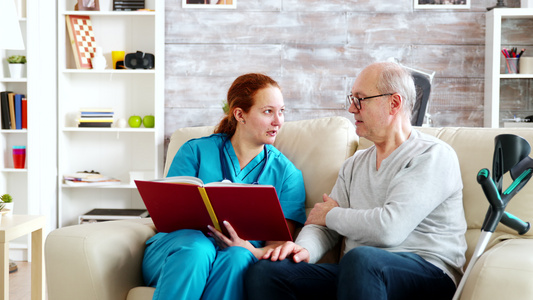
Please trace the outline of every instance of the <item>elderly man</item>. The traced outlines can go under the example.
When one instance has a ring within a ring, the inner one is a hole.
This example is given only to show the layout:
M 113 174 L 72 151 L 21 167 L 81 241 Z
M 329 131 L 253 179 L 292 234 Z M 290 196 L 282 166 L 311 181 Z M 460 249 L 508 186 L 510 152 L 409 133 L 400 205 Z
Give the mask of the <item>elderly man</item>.
M 451 299 L 462 274 L 466 247 L 464 236 L 466 225 L 462 203 L 462 183 L 457 155 L 451 147 L 438 139 L 415 130 L 410 123 L 411 112 L 416 94 L 413 79 L 409 72 L 396 63 L 375 63 L 366 67 L 356 79 L 348 99 L 350 103 L 349 111 L 354 115 L 357 135 L 374 142 L 374 146 L 362 151 L 358 151 L 344 163 L 330 195 L 323 195 L 323 202 L 316 205 L 310 213 L 306 224 L 295 242 L 288 242 L 269 252 L 248 271 L 245 284 L 249 299 L 359 299 L 365 300 L 392 299 Z M 344 255 L 338 264 L 314 264 L 336 244 L 340 237 L 344 238 Z

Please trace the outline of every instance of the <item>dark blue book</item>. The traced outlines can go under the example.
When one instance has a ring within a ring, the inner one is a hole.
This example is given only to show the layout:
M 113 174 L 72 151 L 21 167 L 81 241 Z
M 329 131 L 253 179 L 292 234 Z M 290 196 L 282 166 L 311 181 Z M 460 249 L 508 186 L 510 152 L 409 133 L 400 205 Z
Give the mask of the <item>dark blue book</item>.
M 15 94 L 15 113 L 16 129 L 22 129 L 22 100 L 25 96 L 22 94 Z

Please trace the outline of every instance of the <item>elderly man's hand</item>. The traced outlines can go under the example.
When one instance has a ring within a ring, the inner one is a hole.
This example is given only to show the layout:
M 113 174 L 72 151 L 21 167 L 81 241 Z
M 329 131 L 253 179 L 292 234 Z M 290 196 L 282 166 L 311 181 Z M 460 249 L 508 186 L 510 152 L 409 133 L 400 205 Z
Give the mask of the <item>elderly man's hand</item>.
M 323 203 L 317 203 L 311 211 L 309 215 L 305 224 L 306 225 L 312 224 L 326 226 L 326 216 L 329 211 L 335 207 L 339 207 L 338 203 L 334 199 L 330 198 L 327 194 L 323 194 Z

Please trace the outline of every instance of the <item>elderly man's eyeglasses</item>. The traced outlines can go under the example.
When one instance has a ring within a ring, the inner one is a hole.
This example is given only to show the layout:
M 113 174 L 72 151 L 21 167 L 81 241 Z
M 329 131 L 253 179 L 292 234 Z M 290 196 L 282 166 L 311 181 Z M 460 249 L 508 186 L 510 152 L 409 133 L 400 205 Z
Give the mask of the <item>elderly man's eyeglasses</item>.
M 348 107 L 350 107 L 352 103 L 356 105 L 354 106 L 359 110 L 361 110 L 361 101 L 369 99 L 374 98 L 393 95 L 393 93 L 386 93 L 388 94 L 383 94 L 379 95 L 366 97 L 362 98 L 358 98 L 354 96 L 351 94 L 347 95 L 347 101 Z

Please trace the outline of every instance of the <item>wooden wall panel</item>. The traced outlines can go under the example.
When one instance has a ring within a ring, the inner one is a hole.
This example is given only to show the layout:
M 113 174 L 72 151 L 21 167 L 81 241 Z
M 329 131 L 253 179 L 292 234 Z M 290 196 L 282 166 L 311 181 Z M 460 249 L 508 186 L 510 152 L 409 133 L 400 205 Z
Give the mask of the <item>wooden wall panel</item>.
M 369 63 L 394 58 L 409 67 L 435 72 L 430 103 L 428 110 L 434 126 L 483 126 L 483 114 L 485 23 L 486 8 L 496 4 L 496 0 L 472 0 L 471 8 L 466 10 L 413 10 L 413 0 L 268 0 L 239 0 L 235 10 L 187 9 L 181 8 L 181 0 L 166 0 L 166 38 L 165 125 L 167 138 L 177 128 L 188 126 L 215 125 L 222 116 L 221 106 L 231 82 L 239 75 L 249 72 L 260 72 L 270 75 L 281 84 L 287 109 L 286 121 L 341 115 L 354 119 L 345 109 L 345 98 L 356 75 Z M 502 87 L 502 115 L 512 115 L 518 111 L 533 111 L 530 101 L 532 81 L 510 82 Z M 533 22 L 512 21 L 504 23 L 504 44 L 530 46 L 533 57 L 533 41 L 528 35 L 533 29 Z M 507 7 L 519 7 L 519 0 L 507 0 Z
M 313 73 L 322 76 L 355 76 L 367 65 L 373 62 L 386 60 L 391 57 L 396 58 L 403 64 L 410 67 L 436 71 L 438 73 L 437 77 L 483 77 L 484 69 L 484 46 L 432 45 L 389 44 L 362 44 L 357 46 L 343 45 L 286 45 L 284 60 L 282 64 L 283 74 Z
M 349 27 L 348 34 L 354 37 L 355 42 L 374 43 L 389 43 L 424 45 L 447 45 L 466 44 L 470 45 L 475 44 L 484 44 L 485 39 L 484 34 L 485 18 L 484 14 L 473 12 L 436 11 L 430 10 L 419 11 L 412 13 L 399 13 L 395 12 L 385 13 L 347 13 Z
M 174 44 L 166 46 L 166 76 L 210 76 L 214 77 L 227 76 L 231 76 L 235 77 L 248 72 L 263 72 L 273 76 L 279 76 L 281 68 L 280 54 L 282 46 L 273 44 L 261 45 L 209 44 L 210 45 L 196 44 Z
M 226 10 L 214 12 L 203 10 L 186 11 L 167 12 L 166 37 L 167 43 L 257 43 L 265 44 L 270 43 L 336 43 L 345 41 L 346 19 L 344 12 L 273 12 L 269 11 L 263 12 L 257 12 Z M 180 21 L 168 24 L 168 18 Z

